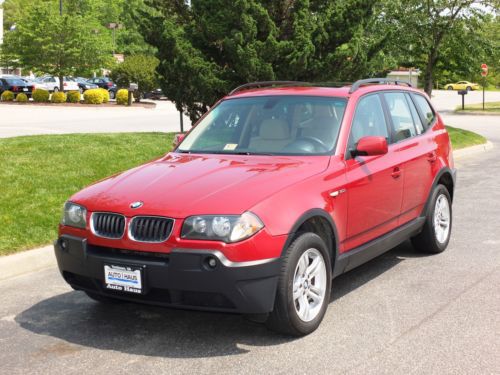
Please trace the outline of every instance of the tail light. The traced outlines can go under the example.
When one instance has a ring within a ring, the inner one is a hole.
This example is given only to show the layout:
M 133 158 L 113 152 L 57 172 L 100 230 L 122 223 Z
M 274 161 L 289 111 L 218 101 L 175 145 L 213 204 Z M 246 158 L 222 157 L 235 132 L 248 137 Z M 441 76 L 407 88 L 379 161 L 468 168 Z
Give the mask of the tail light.
M 110 87 L 114 86 L 113 85 L 113 83 L 111 82 L 107 82 L 107 86 Z
M 67 86 L 67 82 L 63 82 L 63 86 L 66 87 Z
M 18 91 L 18 87 L 17 86 L 13 86 L 12 89 L 12 91 Z

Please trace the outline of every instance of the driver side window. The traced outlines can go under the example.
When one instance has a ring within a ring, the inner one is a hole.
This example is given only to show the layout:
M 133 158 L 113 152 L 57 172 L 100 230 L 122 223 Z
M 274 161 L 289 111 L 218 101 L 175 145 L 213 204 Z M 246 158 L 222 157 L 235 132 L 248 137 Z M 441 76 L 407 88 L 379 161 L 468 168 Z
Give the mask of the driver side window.
M 359 140 L 366 136 L 381 136 L 389 140 L 389 135 L 382 105 L 381 100 L 378 94 L 375 94 L 364 97 L 358 102 L 352 124 L 348 144 L 348 149 L 347 158 L 350 158 L 350 151 L 354 151 Z

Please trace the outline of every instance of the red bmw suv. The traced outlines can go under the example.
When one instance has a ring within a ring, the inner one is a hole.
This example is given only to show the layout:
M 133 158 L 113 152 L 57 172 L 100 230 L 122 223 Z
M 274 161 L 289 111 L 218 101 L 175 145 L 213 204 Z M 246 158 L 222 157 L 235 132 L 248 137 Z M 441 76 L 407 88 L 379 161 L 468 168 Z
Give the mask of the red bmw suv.
M 338 88 L 295 82 L 261 82 L 243 85 L 218 102 L 190 131 L 175 150 L 156 160 L 96 183 L 75 194 L 66 204 L 55 247 L 58 264 L 63 277 L 73 288 L 100 302 L 124 300 L 184 308 L 243 313 L 259 319 L 275 330 L 294 335 L 305 335 L 315 330 L 323 318 L 329 302 L 332 279 L 410 239 L 418 251 L 438 253 L 447 247 L 450 238 L 455 177 L 450 140 L 439 114 L 433 109 L 427 96 L 404 82 L 369 79 Z

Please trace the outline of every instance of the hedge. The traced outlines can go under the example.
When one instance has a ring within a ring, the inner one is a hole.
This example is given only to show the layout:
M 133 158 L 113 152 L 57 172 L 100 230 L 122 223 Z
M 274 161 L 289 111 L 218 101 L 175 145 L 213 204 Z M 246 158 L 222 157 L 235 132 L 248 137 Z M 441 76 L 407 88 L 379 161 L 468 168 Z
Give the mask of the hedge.
M 14 97 L 15 97 L 13 92 L 8 90 L 5 90 L 1 95 L 1 101 L 7 101 L 9 102 L 14 101 Z
M 97 89 L 100 91 L 103 98 L 103 103 L 108 103 L 110 99 L 109 90 L 102 88 Z
M 19 93 L 16 97 L 16 101 L 21 103 L 25 103 L 28 102 L 28 98 L 26 94 L 22 93 Z
M 117 91 L 116 97 L 116 101 L 118 105 L 127 105 L 128 103 L 128 90 L 126 89 L 121 89 Z
M 33 99 L 35 102 L 39 102 L 44 103 L 49 102 L 50 95 L 48 91 L 43 89 L 35 89 L 32 94 Z
M 65 103 L 66 101 L 66 94 L 63 92 L 54 92 L 51 97 L 51 102 L 54 103 Z
M 81 99 L 81 95 L 79 91 L 69 91 L 67 95 L 67 101 L 71 103 L 79 103 Z
M 101 92 L 101 89 L 90 89 L 85 91 L 83 95 L 84 97 L 84 102 L 87 104 L 102 104 L 103 102 L 103 96 Z

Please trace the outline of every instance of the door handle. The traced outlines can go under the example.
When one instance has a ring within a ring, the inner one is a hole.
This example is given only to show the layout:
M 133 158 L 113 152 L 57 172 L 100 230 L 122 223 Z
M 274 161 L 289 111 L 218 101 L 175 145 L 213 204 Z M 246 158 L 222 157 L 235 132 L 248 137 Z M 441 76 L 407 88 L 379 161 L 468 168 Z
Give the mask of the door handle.
M 393 172 L 391 174 L 392 177 L 396 179 L 400 177 L 401 175 L 401 171 L 399 167 L 395 167 L 393 170 Z
M 437 155 L 435 151 L 431 151 L 433 152 L 428 153 L 427 157 L 429 162 L 434 163 L 437 159 Z

